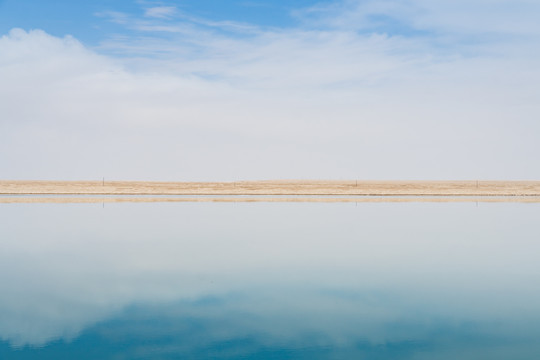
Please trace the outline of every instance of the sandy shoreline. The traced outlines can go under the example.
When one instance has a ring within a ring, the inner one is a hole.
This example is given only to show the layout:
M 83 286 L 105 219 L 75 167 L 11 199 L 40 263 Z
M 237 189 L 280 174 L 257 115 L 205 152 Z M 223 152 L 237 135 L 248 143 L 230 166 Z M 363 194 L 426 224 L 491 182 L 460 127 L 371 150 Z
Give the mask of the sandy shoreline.
M 154 202 L 159 201 L 238 202 L 244 201 L 257 202 L 293 202 L 365 202 L 442 201 L 480 201 L 498 202 L 505 201 L 540 202 L 540 181 L 362 181 L 358 180 L 340 181 L 252 181 L 230 182 L 165 182 L 119 181 L 18 181 L 0 180 L 0 203 L 54 202 L 120 202 L 135 201 Z M 167 198 L 167 195 L 173 196 L 182 195 L 195 197 Z M 100 198 L 84 197 L 89 195 L 100 196 Z M 44 196 L 57 195 L 57 197 L 42 197 Z

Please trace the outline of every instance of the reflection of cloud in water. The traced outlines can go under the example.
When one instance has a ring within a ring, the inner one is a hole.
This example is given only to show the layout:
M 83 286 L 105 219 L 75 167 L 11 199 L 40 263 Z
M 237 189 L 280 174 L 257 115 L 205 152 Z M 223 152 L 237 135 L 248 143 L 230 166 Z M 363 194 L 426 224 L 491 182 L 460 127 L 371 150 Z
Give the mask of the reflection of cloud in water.
M 365 356 L 385 359 L 404 358 L 436 358 L 445 359 L 466 358 L 474 359 L 486 355 L 486 348 L 494 359 L 517 358 L 529 358 L 540 349 L 537 345 L 526 347 L 522 344 L 534 344 L 538 334 L 523 335 L 536 328 L 531 322 L 516 335 L 502 324 L 471 321 L 464 322 L 449 318 L 420 318 L 402 313 L 399 318 L 361 315 L 357 313 L 348 313 L 332 306 L 333 312 L 316 314 L 295 307 L 279 313 L 268 312 L 261 308 L 257 314 L 244 310 L 259 299 L 236 295 L 220 298 L 202 298 L 197 300 L 155 305 L 137 305 L 128 307 L 111 318 L 85 329 L 78 338 L 67 342 L 56 340 L 43 349 L 23 348 L 18 352 L 51 357 L 67 353 L 74 358 L 88 358 L 87 348 L 93 348 L 90 358 L 111 358 L 237 358 L 241 357 L 256 358 L 361 358 Z M 379 339 L 372 339 L 374 333 L 382 335 Z
M 122 330 L 138 341 L 149 335 L 153 340 L 172 331 L 165 345 L 189 353 L 239 341 L 248 353 L 283 347 L 308 350 L 339 346 L 345 351 L 372 351 L 375 347 L 387 346 L 389 351 L 415 351 L 420 347 L 442 346 L 443 338 L 464 348 L 463 337 L 488 344 L 495 339 L 508 339 L 527 341 L 529 334 L 538 334 L 539 292 L 533 285 L 540 275 L 536 260 L 540 231 L 536 226 L 537 205 L 493 204 L 476 208 L 474 204 L 328 204 L 114 204 L 105 206 L 66 204 L 3 205 L 0 212 L 5 222 L 1 247 L 0 337 L 13 345 L 42 345 L 56 339 L 78 341 L 96 335 L 103 344 L 122 337 Z M 200 346 L 184 339 L 200 339 Z M 62 340 L 46 347 L 61 346 Z

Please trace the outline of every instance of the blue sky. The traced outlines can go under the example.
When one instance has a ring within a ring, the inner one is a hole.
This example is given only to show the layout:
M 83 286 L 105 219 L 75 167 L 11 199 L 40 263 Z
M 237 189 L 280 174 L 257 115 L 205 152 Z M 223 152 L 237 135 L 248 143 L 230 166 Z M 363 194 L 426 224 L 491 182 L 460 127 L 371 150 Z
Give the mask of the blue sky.
M 111 12 L 129 14 L 133 16 L 141 16 L 145 13 L 145 9 L 162 7 L 167 8 L 175 8 L 180 12 L 213 21 L 232 21 L 253 24 L 260 26 L 270 26 L 286 27 L 295 26 L 298 22 L 293 13 L 297 9 L 311 6 L 318 3 L 312 0 L 267 1 L 232 0 L 148 1 L 125 0 L 115 1 L 107 0 L 85 1 L 55 0 L 48 1 L 30 0 L 2 0 L 0 4 L 0 31 L 5 34 L 12 28 L 17 27 L 28 29 L 41 29 L 52 35 L 61 36 L 69 34 L 89 45 L 95 45 L 112 33 L 129 33 L 126 29 L 116 24 L 100 14 Z
M 531 0 L 445 0 L 436 2 L 424 0 L 244 1 L 26 1 L 0 0 L 0 89 L 2 114 L 0 152 L 11 155 L 0 159 L 3 178 L 100 178 L 193 180 L 197 179 L 220 180 L 281 178 L 456 179 L 537 179 L 540 171 L 529 165 L 540 151 L 536 134 L 540 133 L 539 116 L 540 45 L 539 3 Z

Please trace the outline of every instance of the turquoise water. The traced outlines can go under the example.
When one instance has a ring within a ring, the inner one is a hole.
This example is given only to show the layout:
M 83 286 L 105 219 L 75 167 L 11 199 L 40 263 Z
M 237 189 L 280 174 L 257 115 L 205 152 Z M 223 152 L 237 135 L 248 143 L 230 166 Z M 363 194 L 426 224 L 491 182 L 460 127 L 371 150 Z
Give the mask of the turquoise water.
M 318 359 L 538 359 L 540 330 L 540 204 L 498 203 L 109 203 L 104 204 L 0 204 L 0 359 L 232 359 Z

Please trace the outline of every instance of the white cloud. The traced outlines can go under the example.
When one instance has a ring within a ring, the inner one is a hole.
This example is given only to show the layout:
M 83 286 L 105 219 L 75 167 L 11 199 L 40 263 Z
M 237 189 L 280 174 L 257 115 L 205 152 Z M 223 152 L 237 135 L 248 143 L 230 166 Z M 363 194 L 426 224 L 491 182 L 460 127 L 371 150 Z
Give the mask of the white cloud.
M 110 21 L 117 24 L 124 25 L 128 24 L 131 20 L 129 15 L 125 13 L 114 11 L 104 11 L 102 12 L 98 12 L 94 15 L 96 16 L 106 18 Z
M 156 7 L 152 7 L 145 9 L 145 11 L 144 16 L 148 17 L 157 18 L 169 18 L 173 16 L 177 13 L 177 11 L 176 7 L 172 6 L 154 6 Z
M 459 0 L 446 0 L 440 1 L 418 0 L 344 0 L 328 3 L 324 3 L 302 10 L 296 11 L 295 15 L 309 24 L 324 25 L 336 28 L 398 32 L 404 29 L 420 31 L 432 31 L 439 35 L 465 35 L 482 36 L 487 34 L 508 35 L 540 35 L 540 26 L 537 19 L 540 8 L 540 4 L 533 0 L 477 0 L 473 1 Z
M 237 37 L 190 20 L 155 21 L 126 17 L 128 28 L 138 28 L 139 36 L 108 39 L 98 51 L 122 55 L 118 57 L 99 55 L 70 37 L 59 39 L 39 31 L 15 30 L 0 39 L 0 90 L 3 113 L 0 151 L 11 155 L 0 158 L 4 178 L 102 178 L 167 179 L 320 178 L 538 178 L 540 173 L 529 164 L 540 149 L 534 135 L 538 133 L 540 67 L 530 54 L 537 52 L 524 35 L 519 41 L 483 42 L 471 55 L 469 45 L 442 46 L 431 37 L 368 33 L 360 33 L 347 28 L 258 29 Z M 380 11 L 391 12 L 393 2 L 385 2 Z M 167 27 L 166 37 L 156 26 Z

